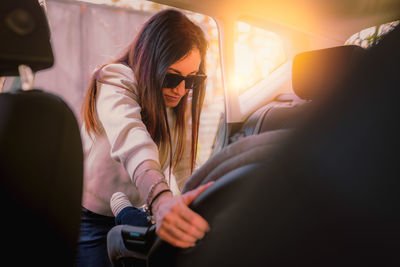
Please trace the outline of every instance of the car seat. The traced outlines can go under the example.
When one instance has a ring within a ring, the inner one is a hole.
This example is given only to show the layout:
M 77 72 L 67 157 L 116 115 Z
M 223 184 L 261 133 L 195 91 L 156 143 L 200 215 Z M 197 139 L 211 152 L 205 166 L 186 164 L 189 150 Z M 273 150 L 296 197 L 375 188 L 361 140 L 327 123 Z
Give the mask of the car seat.
M 83 155 L 78 123 L 69 106 L 58 96 L 40 89 L 20 90 L 0 93 L 0 200 L 3 204 L 2 243 L 3 260 L 13 266 L 73 266 L 80 221 L 83 172 Z M 2 2 L 0 9 L 1 16 L 0 33 L 2 37 L 0 44 L 0 76 L 18 76 L 21 64 L 25 70 L 36 72 L 51 67 L 54 60 L 50 40 L 48 22 L 44 11 L 37 1 L 25 0 L 7 0 Z
M 300 53 L 296 55 L 293 62 L 292 79 L 292 86 L 295 94 L 286 94 L 278 96 L 275 100 L 259 109 L 248 118 L 242 127 L 241 132 L 243 136 L 213 156 L 200 168 L 195 172 L 185 184 L 182 190 L 183 193 L 195 188 L 200 185 L 217 179 L 233 169 L 268 158 L 271 150 L 278 146 L 294 132 L 301 124 L 312 106 L 312 101 L 317 101 L 324 93 L 332 91 L 336 82 L 350 74 L 350 67 L 366 50 L 356 45 L 349 45 Z
M 400 224 L 400 215 L 398 211 L 400 181 L 397 174 L 397 154 L 400 149 L 397 102 L 400 96 L 398 86 L 400 79 L 397 66 L 400 59 L 400 27 L 381 39 L 380 43 L 359 56 L 349 65 L 345 75 L 339 76 L 333 87 L 324 87 L 302 121 L 301 126 L 287 139 L 270 151 L 265 159 L 230 171 L 218 179 L 215 184 L 200 195 L 190 206 L 210 223 L 211 231 L 191 249 L 176 249 L 158 238 L 144 255 L 147 266 L 368 266 L 398 266 L 400 262 L 398 255 Z M 135 256 L 128 250 L 127 254 L 112 258 L 117 254 L 108 253 L 116 266 L 125 260 L 128 265 Z M 120 232 L 111 230 L 108 240 L 124 240 Z M 307 55 L 320 57 L 319 50 Z
M 355 45 L 347 45 L 345 46 L 338 46 L 333 49 L 330 48 L 299 53 L 294 58 L 292 66 L 292 88 L 295 94 L 282 94 L 277 96 L 274 100 L 260 108 L 250 115 L 245 121 L 238 132 L 231 139 L 236 140 L 238 135 L 242 137 L 258 134 L 279 129 L 292 129 L 298 127 L 302 117 L 307 116 L 306 114 L 312 101 L 317 101 L 324 93 L 329 92 L 336 86 L 337 82 L 344 78 L 348 74 L 352 63 L 356 62 L 356 59 L 366 51 L 363 48 Z

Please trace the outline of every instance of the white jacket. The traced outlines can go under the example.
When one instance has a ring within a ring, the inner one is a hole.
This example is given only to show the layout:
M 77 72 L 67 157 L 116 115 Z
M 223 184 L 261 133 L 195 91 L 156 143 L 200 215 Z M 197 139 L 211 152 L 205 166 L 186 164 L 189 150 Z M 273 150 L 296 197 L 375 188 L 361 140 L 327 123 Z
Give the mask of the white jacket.
M 133 184 L 132 177 L 139 164 L 146 160 L 153 160 L 159 164 L 159 154 L 157 146 L 152 139 L 141 119 L 141 107 L 137 95 L 132 68 L 122 64 L 108 64 L 100 70 L 97 86 L 96 107 L 97 117 L 104 130 L 99 134 L 88 135 L 83 124 L 81 132 L 83 141 L 85 158 L 84 169 L 84 185 L 82 206 L 98 214 L 109 216 L 113 216 L 109 203 L 112 194 L 118 191 L 123 192 L 128 196 L 133 204 L 138 207 L 144 204 L 140 191 L 144 196 L 147 192 Z M 187 132 L 184 153 L 182 160 L 172 172 L 176 183 L 178 188 L 175 193 L 182 189 L 184 183 L 190 175 L 190 132 Z M 168 108 L 167 113 L 172 137 L 175 133 L 174 129 L 175 117 L 172 109 Z M 169 160 L 161 167 L 168 178 Z M 190 131 L 192 125 L 188 122 L 188 131 Z M 171 144 L 173 151 L 175 150 L 175 144 Z M 187 109 L 190 110 L 190 104 Z

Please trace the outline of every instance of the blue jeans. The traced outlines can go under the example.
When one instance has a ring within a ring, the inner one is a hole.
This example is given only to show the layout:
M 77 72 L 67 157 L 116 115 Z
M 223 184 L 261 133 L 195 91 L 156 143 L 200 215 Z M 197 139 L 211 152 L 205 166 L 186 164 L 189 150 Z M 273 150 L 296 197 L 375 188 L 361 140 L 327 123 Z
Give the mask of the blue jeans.
M 115 226 L 115 218 L 107 216 L 100 215 L 83 208 L 81 219 L 80 234 L 78 241 L 77 262 L 77 267 L 111 267 L 112 265 L 108 257 L 107 246 L 107 235 L 110 229 Z
M 143 211 L 134 207 L 124 207 L 119 213 L 116 217 L 115 220 L 116 225 L 126 224 L 130 225 L 139 226 L 151 226 L 151 223 L 147 220 L 148 214 Z
M 77 263 L 76 267 L 110 267 L 112 265 L 108 257 L 107 244 L 107 234 L 115 225 L 126 224 L 137 226 L 150 226 L 151 224 L 147 219 L 147 214 L 141 210 L 134 207 L 125 207 L 115 218 L 107 216 L 100 215 L 83 208 L 82 209 L 80 235 L 78 240 Z

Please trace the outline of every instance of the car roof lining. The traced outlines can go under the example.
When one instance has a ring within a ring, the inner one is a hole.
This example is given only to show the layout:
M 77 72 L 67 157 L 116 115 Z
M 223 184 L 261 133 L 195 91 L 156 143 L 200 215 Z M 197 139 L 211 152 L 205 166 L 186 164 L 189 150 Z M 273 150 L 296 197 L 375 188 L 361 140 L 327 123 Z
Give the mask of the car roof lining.
M 267 25 L 272 23 L 295 29 L 295 30 L 324 36 L 344 42 L 352 34 L 364 28 L 396 20 L 400 18 L 400 1 L 396 0 L 354 0 L 350 1 L 346 0 L 282 0 L 278 1 L 270 0 L 247 0 L 245 6 L 241 0 L 220 0 L 216 1 L 212 0 L 195 1 L 189 0 L 151 0 L 154 2 L 205 14 L 215 18 L 224 17 L 230 18 L 235 20 L 241 17 L 246 17 L 258 22 L 258 26 Z

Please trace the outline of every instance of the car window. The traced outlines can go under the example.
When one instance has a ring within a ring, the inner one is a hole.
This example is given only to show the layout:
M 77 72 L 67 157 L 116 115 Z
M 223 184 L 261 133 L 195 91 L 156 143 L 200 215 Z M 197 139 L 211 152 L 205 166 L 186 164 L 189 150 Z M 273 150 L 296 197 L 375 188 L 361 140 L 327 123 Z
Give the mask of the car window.
M 89 78 L 95 67 L 108 61 L 116 56 L 129 44 L 136 33 L 146 19 L 156 12 L 172 7 L 142 0 L 129 1 L 123 0 L 84 0 L 80 1 L 46 0 L 49 20 L 52 33 L 53 45 L 56 60 L 53 68 L 37 74 L 35 83 L 39 87 L 50 88 L 63 97 L 72 108 L 78 118 L 80 114 L 80 108 L 84 93 L 87 87 Z M 224 108 L 217 25 L 213 19 L 208 16 L 180 9 L 192 20 L 203 29 L 209 44 L 206 61 L 207 79 L 206 93 L 200 122 L 197 165 L 202 165 L 210 156 L 218 126 Z
M 382 37 L 382 36 L 386 34 L 395 28 L 400 22 L 398 19 L 397 21 L 395 21 L 371 27 L 361 30 L 361 31 L 354 34 L 347 40 L 345 44 L 352 44 L 360 46 L 364 48 L 367 48 L 374 45 L 378 43 Z
M 286 62 L 287 58 L 282 41 L 277 34 L 241 21 L 238 21 L 236 27 L 236 37 L 234 49 L 235 49 L 235 83 L 240 93 L 242 93 L 260 81 L 284 63 Z

